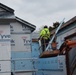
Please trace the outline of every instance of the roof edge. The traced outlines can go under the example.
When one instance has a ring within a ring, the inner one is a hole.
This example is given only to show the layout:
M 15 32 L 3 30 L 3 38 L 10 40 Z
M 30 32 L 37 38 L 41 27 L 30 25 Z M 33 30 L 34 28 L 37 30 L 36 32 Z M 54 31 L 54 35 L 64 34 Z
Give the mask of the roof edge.
M 30 27 L 33 28 L 33 32 L 36 28 L 36 26 L 26 21 L 23 21 L 25 20 L 18 18 L 20 17 L 15 16 L 16 20 L 20 21 L 21 23 L 25 24 Z
M 11 8 L 1 3 L 0 2 L 0 7 L 12 13 L 14 13 L 14 9 Z
M 76 16 L 75 16 L 63 24 L 59 30 L 60 31 L 61 30 L 70 24 L 76 21 Z M 53 29 L 51 32 L 51 34 L 55 34 L 54 33 L 56 30 L 57 29 Z
M 62 29 L 63 28 L 76 21 L 76 16 L 75 16 L 62 25 L 60 29 Z

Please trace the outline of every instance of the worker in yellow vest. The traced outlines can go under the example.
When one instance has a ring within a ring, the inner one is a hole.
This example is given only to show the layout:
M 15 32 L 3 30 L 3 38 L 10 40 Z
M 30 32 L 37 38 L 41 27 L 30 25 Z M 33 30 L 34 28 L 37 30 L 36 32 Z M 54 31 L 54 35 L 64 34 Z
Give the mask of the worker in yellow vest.
M 43 30 L 41 30 L 39 39 L 41 40 L 41 46 L 43 51 L 45 51 L 45 49 L 47 46 L 50 39 L 50 34 L 49 30 L 47 26 L 46 27 L 45 25 Z

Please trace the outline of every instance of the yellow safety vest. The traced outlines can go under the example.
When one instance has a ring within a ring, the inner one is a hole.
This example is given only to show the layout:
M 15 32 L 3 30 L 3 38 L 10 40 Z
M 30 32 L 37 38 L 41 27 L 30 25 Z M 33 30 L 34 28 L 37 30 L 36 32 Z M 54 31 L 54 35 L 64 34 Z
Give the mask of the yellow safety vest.
M 40 33 L 40 37 L 46 39 L 50 39 L 50 33 L 48 28 L 44 28 Z

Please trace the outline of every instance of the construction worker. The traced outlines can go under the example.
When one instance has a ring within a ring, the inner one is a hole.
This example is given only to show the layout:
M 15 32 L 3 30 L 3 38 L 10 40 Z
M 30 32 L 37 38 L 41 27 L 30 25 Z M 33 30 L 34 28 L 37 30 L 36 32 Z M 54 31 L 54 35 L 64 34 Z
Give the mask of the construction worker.
M 42 51 L 44 51 L 47 46 L 50 39 L 50 34 L 49 30 L 47 26 L 44 26 L 44 28 L 45 29 L 41 30 L 39 39 L 41 40 Z

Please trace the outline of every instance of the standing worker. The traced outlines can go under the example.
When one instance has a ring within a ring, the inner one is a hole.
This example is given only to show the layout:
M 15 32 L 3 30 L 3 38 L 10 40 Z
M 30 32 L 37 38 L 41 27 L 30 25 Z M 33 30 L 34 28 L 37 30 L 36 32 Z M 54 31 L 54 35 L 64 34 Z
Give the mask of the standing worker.
M 43 30 L 41 30 L 39 40 L 41 40 L 42 51 L 45 51 L 45 49 L 47 46 L 50 39 L 50 34 L 49 30 L 47 26 L 46 27 L 45 25 Z

